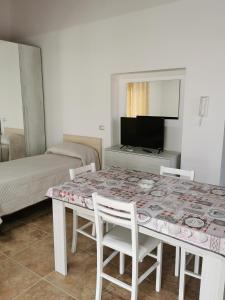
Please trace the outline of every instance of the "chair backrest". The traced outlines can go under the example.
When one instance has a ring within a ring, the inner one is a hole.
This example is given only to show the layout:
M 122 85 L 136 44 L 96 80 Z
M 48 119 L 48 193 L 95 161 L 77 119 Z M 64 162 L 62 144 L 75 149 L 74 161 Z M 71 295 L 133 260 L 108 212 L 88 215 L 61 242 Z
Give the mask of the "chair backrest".
M 96 172 L 96 167 L 95 163 L 91 163 L 91 164 L 77 168 L 73 169 L 69 169 L 70 179 L 73 180 L 75 179 L 75 176 L 83 173 L 90 172 Z
M 180 169 L 172 168 L 161 166 L 160 169 L 160 175 L 175 177 L 178 177 L 182 179 L 187 179 L 193 181 L 194 179 L 194 171 L 192 170 L 184 170 Z
M 137 256 L 138 242 L 138 234 L 137 215 L 136 204 L 133 202 L 129 203 L 107 198 L 96 193 L 93 193 L 92 196 L 94 207 L 95 220 L 97 237 L 97 242 L 101 243 L 103 236 L 103 221 L 123 227 L 131 229 L 132 249 L 133 254 Z

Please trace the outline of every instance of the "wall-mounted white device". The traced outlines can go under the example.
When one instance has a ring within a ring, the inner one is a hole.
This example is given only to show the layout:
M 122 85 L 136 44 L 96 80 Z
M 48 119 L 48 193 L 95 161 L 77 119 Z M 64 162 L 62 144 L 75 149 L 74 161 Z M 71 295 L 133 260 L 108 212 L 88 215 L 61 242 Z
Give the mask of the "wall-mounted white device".
M 0 128 L 0 134 L 3 134 L 4 132 L 4 128 L 6 127 L 6 123 L 7 121 L 5 117 L 0 117 L 0 125 L 1 123 Z
M 105 126 L 103 125 L 99 125 L 99 130 L 104 131 L 105 130 Z
M 207 96 L 201 96 L 200 99 L 199 108 L 199 112 L 198 114 L 200 118 L 199 121 L 199 126 L 201 126 L 203 118 L 206 117 L 207 117 L 208 113 L 209 97 Z

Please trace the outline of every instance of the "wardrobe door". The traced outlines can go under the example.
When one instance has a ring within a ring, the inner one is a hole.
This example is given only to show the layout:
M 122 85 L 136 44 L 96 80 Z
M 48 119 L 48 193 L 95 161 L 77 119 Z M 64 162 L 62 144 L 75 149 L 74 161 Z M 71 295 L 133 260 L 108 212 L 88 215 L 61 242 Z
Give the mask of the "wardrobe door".
M 21 92 L 20 69 L 19 57 L 18 48 L 18 44 L 13 43 L 4 41 L 0 41 L 0 162 L 24 157 L 26 154 L 24 138 L 24 131 L 23 108 L 22 97 Z
M 26 153 L 28 156 L 40 154 L 44 153 L 46 148 L 45 133 L 45 124 L 44 107 L 43 92 L 42 81 L 41 54 L 39 48 L 25 45 L 18 45 L 19 56 L 20 74 L 21 90 L 23 106 L 24 125 L 25 137 L 26 149 Z
M 18 50 L 18 44 L 2 41 L 0 41 L 0 120 L 1 118 L 2 131 L 4 131 L 4 128 L 9 128 L 23 131 L 24 127 L 23 116 L 23 108 L 21 93 L 20 70 Z

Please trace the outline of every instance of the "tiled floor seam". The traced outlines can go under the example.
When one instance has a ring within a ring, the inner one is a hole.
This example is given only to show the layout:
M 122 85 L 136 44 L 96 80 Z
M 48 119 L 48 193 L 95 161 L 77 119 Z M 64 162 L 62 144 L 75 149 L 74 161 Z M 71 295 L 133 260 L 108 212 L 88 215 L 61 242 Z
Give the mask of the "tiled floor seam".
M 33 225 L 32 226 L 36 228 L 34 229 L 37 229 L 47 234 L 52 234 L 50 232 L 46 231 L 41 227 L 38 227 L 40 226 L 32 223 L 29 225 Z M 53 233 L 53 232 L 52 231 L 52 233 Z
M 23 248 L 16 252 L 11 256 L 8 255 L 3 252 L 2 253 L 10 258 L 16 258 L 14 257 L 20 254 L 26 250 L 27 249 L 31 247 L 37 245 L 35 244 L 39 243 L 44 240 L 50 237 L 48 236 L 46 236 L 42 238 L 41 239 L 34 242 L 30 242 Z M 49 235 L 49 233 L 42 231 L 45 233 Z
M 19 262 L 14 258 L 12 257 L 10 257 L 8 258 L 16 264 L 19 265 L 19 266 L 24 268 L 38 277 L 39 277 L 39 279 L 43 277 L 26 266 Z
M 51 274 L 52 273 L 54 272 L 51 272 L 49 273 L 43 277 L 42 276 L 42 280 L 43 280 L 50 284 L 54 287 L 66 294 L 71 297 L 75 300 L 80 300 L 76 298 L 75 299 L 74 295 L 73 295 L 67 291 L 53 283 L 53 282 L 47 279 L 47 276 Z
M 12 256 L 16 256 L 18 254 L 19 254 L 25 250 L 30 247 L 34 247 L 39 243 L 45 240 L 46 239 L 52 238 L 51 237 L 50 233 L 45 232 L 47 235 L 48 233 L 48 235 L 42 238 L 41 239 L 29 244 L 29 246 L 27 246 L 21 251 L 19 251 L 14 255 Z
M 11 255 L 12 256 L 7 255 L 8 257 L 13 259 L 14 257 L 20 254 L 24 251 L 32 246 L 32 243 L 30 243 L 23 248 L 16 252 Z
M 1 253 L 10 258 L 13 258 L 17 255 L 21 253 L 27 249 L 28 248 L 43 240 L 47 238 L 49 238 L 49 236 L 46 236 L 42 238 L 41 239 L 32 243 L 33 242 L 28 242 L 28 244 L 23 248 L 16 252 L 11 255 L 6 254 L 3 250 L 3 253 L 1 250 Z M 42 231 L 45 233 L 49 235 L 49 233 Z
M 11 257 L 9 256 L 3 252 L 0 253 L 1 254 L 4 256 L 5 256 L 7 257 L 3 259 L 7 259 Z
M 35 283 L 30 286 L 21 293 L 16 296 L 16 297 L 12 298 L 12 300 L 14 300 L 18 299 L 19 296 L 20 297 L 25 294 L 32 288 L 39 283 L 42 279 L 43 278 L 39 278 Z

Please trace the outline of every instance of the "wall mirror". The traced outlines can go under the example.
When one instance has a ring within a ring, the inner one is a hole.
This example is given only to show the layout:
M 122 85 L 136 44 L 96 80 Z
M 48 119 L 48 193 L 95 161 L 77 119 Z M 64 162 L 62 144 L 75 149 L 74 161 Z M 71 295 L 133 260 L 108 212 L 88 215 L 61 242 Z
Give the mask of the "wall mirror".
M 136 117 L 137 115 L 150 116 L 159 116 L 164 117 L 170 119 L 179 119 L 180 88 L 181 80 L 177 79 L 173 79 L 169 80 L 144 81 L 138 82 L 128 82 L 126 88 L 126 117 Z
M 0 162 L 3 162 L 20 158 L 44 153 L 45 149 L 45 137 L 44 108 L 42 81 L 41 58 L 40 48 L 29 46 L 4 41 L 0 41 Z

